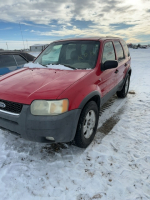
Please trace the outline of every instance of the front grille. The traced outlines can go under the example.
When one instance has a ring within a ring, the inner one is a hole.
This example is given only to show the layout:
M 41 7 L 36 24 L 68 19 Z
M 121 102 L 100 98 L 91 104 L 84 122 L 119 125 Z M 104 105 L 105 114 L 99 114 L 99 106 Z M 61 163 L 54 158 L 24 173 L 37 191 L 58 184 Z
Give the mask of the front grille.
M 0 103 L 4 103 L 5 105 L 5 107 L 4 108 L 0 106 L 0 110 L 2 110 L 14 113 L 19 114 L 21 112 L 23 105 L 23 104 L 12 102 L 4 100 L 0 100 Z

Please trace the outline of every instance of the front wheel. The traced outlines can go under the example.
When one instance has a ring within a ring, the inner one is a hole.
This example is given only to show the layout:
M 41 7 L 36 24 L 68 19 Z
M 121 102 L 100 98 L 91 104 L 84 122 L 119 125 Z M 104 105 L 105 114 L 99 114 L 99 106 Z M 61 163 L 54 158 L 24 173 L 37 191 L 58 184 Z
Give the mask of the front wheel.
M 117 92 L 117 96 L 120 98 L 125 98 L 127 95 L 129 88 L 130 80 L 130 76 L 128 73 L 126 80 L 122 89 L 122 90 Z
M 96 133 L 98 123 L 99 115 L 97 104 L 93 101 L 88 102 L 86 105 L 83 109 L 80 116 L 79 120 L 76 134 L 74 139 L 75 143 L 78 147 L 85 148 L 91 143 Z

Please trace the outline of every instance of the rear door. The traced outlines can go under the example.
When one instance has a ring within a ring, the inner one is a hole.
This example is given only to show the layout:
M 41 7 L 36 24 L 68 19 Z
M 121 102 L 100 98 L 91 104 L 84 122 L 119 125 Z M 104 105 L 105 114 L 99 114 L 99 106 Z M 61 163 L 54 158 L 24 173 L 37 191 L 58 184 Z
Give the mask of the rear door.
M 124 76 L 125 62 L 126 64 L 125 56 L 122 45 L 121 44 L 119 40 L 115 40 L 114 43 L 115 48 L 116 52 L 117 60 L 118 60 L 117 75 L 116 77 L 118 85 L 122 80 L 123 80 Z
M 116 69 L 110 69 L 103 71 L 100 76 L 99 78 L 100 81 L 99 85 L 102 93 L 102 97 L 104 96 L 114 88 L 116 84 L 116 72 L 115 74 Z M 113 43 L 110 39 L 109 41 L 105 41 L 105 42 L 103 46 L 103 51 L 102 55 L 101 66 L 103 65 L 105 61 L 110 60 L 116 60 L 115 50 L 114 49 Z
M 4 55 L 0 55 L 0 75 L 3 75 L 13 71 L 17 69 L 17 65 L 13 56 L 14 55 L 6 55 L 2 54 Z
M 127 71 L 130 66 L 131 59 L 130 55 L 129 50 L 125 41 L 123 40 L 121 40 L 121 43 L 123 47 L 125 56 L 125 60 L 124 71 L 124 77 Z

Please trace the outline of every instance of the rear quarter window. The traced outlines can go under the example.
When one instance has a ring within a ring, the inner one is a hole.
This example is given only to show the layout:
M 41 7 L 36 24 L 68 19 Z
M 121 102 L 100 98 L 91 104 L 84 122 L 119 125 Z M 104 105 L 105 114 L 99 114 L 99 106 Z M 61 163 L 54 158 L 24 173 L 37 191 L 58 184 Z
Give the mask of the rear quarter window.
M 126 57 L 130 56 L 129 50 L 125 41 L 123 40 L 121 40 L 121 42 L 123 46 L 125 53 Z

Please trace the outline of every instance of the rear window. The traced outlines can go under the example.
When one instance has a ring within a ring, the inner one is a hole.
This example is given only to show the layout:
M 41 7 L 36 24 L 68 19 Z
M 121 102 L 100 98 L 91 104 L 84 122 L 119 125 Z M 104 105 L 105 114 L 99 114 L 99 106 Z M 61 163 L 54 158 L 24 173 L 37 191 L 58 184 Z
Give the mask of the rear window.
M 15 58 L 18 65 L 19 66 L 21 66 L 25 64 L 26 63 L 28 62 L 24 59 L 24 58 L 19 55 L 14 55 Z
M 118 60 L 119 61 L 123 60 L 125 58 L 124 54 L 123 49 L 119 41 L 114 41 L 115 49 L 116 47 L 116 52 Z
M 16 66 L 16 63 L 14 59 L 13 55 L 0 55 L 0 68 L 8 67 L 12 67 Z

